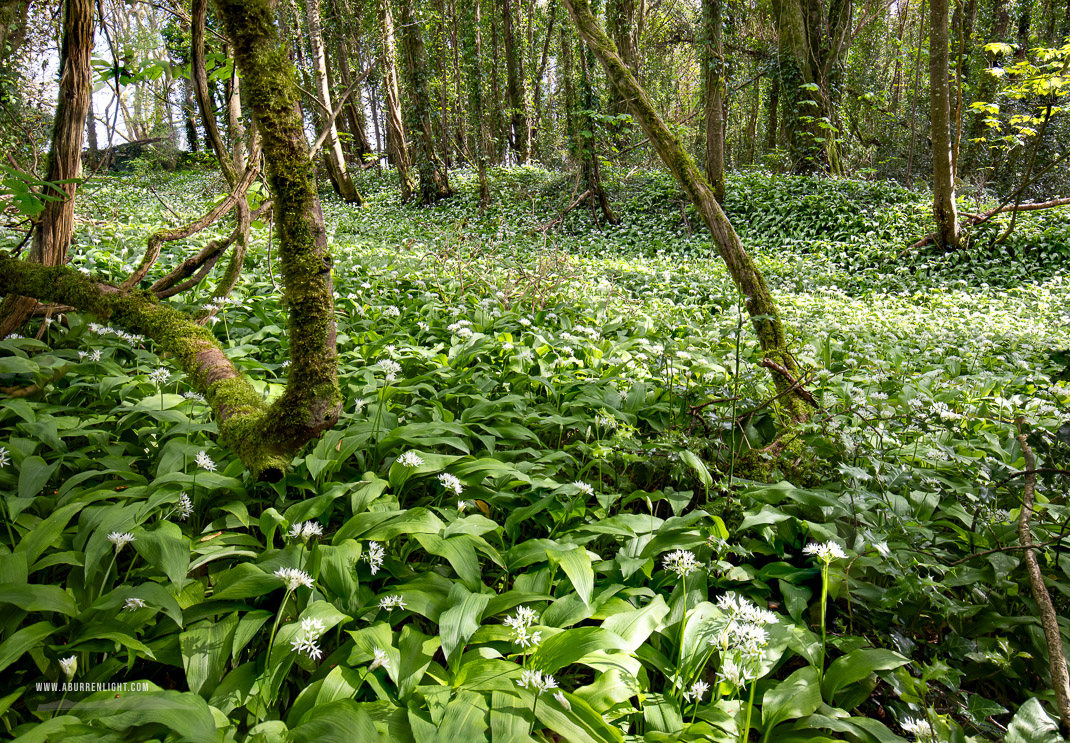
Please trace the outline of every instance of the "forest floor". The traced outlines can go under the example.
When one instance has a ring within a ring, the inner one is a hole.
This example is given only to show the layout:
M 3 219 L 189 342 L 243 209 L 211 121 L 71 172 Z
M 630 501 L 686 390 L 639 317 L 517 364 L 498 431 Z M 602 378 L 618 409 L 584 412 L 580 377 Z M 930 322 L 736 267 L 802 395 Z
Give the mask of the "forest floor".
M 621 731 L 655 740 L 738 735 L 751 686 L 777 741 L 840 734 L 851 740 L 895 741 L 916 720 L 981 741 L 1001 739 L 1019 707 L 1041 731 L 1047 718 L 1031 698 L 1046 695 L 1045 647 L 1014 545 L 1023 458 L 1014 418 L 1026 417 L 1041 467 L 1065 469 L 1070 458 L 1070 210 L 1023 215 L 1010 242 L 992 248 L 998 224 L 979 231 L 961 253 L 913 252 L 907 246 L 930 229 L 927 197 L 892 185 L 741 174 L 729 179 L 726 210 L 766 276 L 791 329 L 793 350 L 819 405 L 793 456 L 765 462 L 760 452 L 780 431 L 770 381 L 757 364 L 757 345 L 726 272 L 671 180 L 657 171 L 610 171 L 606 181 L 622 224 L 597 224 L 580 209 L 548 229 L 575 190 L 571 178 L 530 167 L 491 171 L 492 205 L 480 212 L 471 171 L 451 172 L 458 195 L 431 208 L 400 204 L 392 177 L 368 172 L 359 179 L 369 206 L 358 210 L 325 196 L 324 208 L 335 264 L 343 417 L 277 486 L 247 482 L 237 459 L 215 445 L 207 410 L 152 348 L 75 315 L 42 338 L 0 341 L 0 383 L 63 371 L 40 396 L 0 399 L 0 421 L 14 466 L 0 468 L 0 488 L 19 492 L 13 542 L 66 504 L 97 503 L 61 525 L 32 582 L 64 586 L 84 619 L 117 622 L 135 674 L 166 690 L 196 690 L 243 735 L 262 716 L 294 731 L 315 721 L 331 666 L 363 668 L 376 648 L 421 647 L 429 663 L 406 682 L 393 670 L 354 694 L 379 730 L 440 725 L 444 700 L 429 689 L 438 683 L 460 690 L 450 701 L 482 711 L 468 733 L 551 729 L 568 739 L 620 740 Z M 79 193 L 76 267 L 119 280 L 139 261 L 148 234 L 198 215 L 223 185 L 211 174 L 98 177 Z M 230 356 L 268 398 L 285 383 L 287 344 L 269 226 L 257 224 L 244 275 L 214 329 Z M 731 615 L 723 596 L 744 597 L 777 612 L 755 665 L 732 683 L 726 676 L 730 647 L 712 661 L 700 631 Z M 1065 477 L 1043 476 L 1035 532 L 1062 616 L 1068 616 L 1070 557 L 1058 547 L 1069 516 Z M 324 663 L 269 653 L 264 608 L 292 617 L 348 629 L 324 635 Z M 68 645 L 84 650 L 83 672 L 99 681 L 123 676 L 127 656 L 101 651 L 101 640 L 70 624 L 39 644 L 39 666 Z M 231 611 L 249 649 L 220 657 L 184 639 L 221 621 Z M 258 576 L 315 562 L 318 582 L 313 594 L 287 592 L 279 606 Z M 533 608 L 546 639 L 536 652 L 512 646 L 502 618 L 521 604 Z M 136 533 L 134 561 L 100 577 L 111 529 Z M 536 705 L 522 667 L 554 673 L 567 701 Z M 166 589 L 144 593 L 186 620 L 118 610 L 122 599 L 151 583 Z M 834 542 L 850 559 L 817 563 L 802 554 L 807 542 Z M 219 234 L 207 232 L 171 246 L 160 272 Z M 327 532 L 321 547 L 283 533 L 312 518 Z M 700 679 L 713 679 L 713 694 L 696 706 L 681 696 Z M 194 310 L 211 299 L 204 283 L 178 305 Z M 191 496 L 189 519 L 172 525 L 181 494 Z M 15 665 L 16 680 L 36 677 L 28 654 Z M 200 471 L 191 463 L 205 451 L 219 471 Z M 383 609 L 387 596 L 402 596 L 402 612 Z M 684 550 L 705 570 L 681 569 Z M 826 651 L 821 622 L 829 595 Z

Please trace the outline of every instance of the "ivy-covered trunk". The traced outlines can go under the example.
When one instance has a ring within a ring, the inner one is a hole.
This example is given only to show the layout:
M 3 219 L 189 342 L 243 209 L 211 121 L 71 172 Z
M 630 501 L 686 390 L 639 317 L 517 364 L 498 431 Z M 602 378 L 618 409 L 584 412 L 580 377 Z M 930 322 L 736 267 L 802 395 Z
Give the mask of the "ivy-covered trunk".
M 81 166 L 81 159 L 86 119 L 92 93 L 91 78 L 91 58 L 94 36 L 94 3 L 90 0 L 66 0 L 64 7 L 63 36 L 59 67 L 60 71 L 59 92 L 52 132 L 52 144 L 45 177 L 48 182 L 71 181 L 57 186 L 46 195 L 63 197 L 57 200 L 46 201 L 33 234 L 28 260 L 48 266 L 58 266 L 66 264 L 74 227 L 74 203 Z M 37 297 L 7 295 L 0 307 L 0 340 L 18 329 L 37 305 Z
M 797 421 L 808 418 L 807 393 L 801 386 L 797 365 L 787 348 L 784 330 L 779 312 L 762 274 L 754 264 L 699 169 L 656 111 L 649 97 L 617 53 L 615 47 L 591 12 L 587 0 L 564 0 L 579 34 L 602 63 L 611 82 L 629 103 L 633 114 L 662 160 L 681 185 L 700 214 L 735 284 L 743 296 L 764 356 L 762 365 L 769 369 L 787 417 Z
M 409 90 L 409 129 L 415 139 L 416 149 L 415 165 L 420 177 L 420 204 L 428 205 L 451 195 L 447 172 L 435 149 L 434 128 L 432 118 L 429 79 L 430 70 L 423 40 L 422 24 L 413 13 L 413 0 L 403 0 L 401 7 L 401 41 L 405 71 Z
M 725 144 L 724 107 L 726 70 L 722 38 L 722 0 L 703 0 L 703 39 L 701 56 L 704 76 L 705 150 L 705 174 L 719 202 L 723 202 L 725 190 L 724 155 Z
M 526 97 L 526 77 L 522 46 L 517 42 L 515 28 L 517 21 L 514 0 L 502 0 L 501 6 L 502 14 L 504 48 L 506 59 L 507 83 L 510 109 L 510 124 L 512 132 L 511 144 L 518 164 L 525 164 L 530 157 L 531 135 Z

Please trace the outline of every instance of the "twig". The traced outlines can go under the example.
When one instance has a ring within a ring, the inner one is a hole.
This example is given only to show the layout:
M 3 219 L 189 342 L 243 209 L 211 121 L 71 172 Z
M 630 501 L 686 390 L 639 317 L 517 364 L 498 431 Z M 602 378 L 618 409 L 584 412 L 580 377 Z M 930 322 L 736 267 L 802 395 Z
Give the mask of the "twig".
M 820 407 L 809 391 L 805 389 L 800 381 L 795 379 L 793 375 L 783 366 L 769 358 L 764 358 L 759 362 L 759 366 L 776 372 L 786 379 L 791 385 L 791 389 L 797 391 L 800 396 L 815 409 L 820 409 Z

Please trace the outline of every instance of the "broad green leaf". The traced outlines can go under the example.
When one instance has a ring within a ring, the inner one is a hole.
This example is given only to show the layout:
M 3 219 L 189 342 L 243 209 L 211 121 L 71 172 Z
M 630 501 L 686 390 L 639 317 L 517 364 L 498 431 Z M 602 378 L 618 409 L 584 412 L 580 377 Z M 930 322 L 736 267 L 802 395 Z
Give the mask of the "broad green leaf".
M 1062 739 L 1058 731 L 1058 727 L 1056 722 L 1045 709 L 1038 698 L 1032 697 L 1019 707 L 1007 728 L 1007 733 L 1003 743 L 1061 743 Z
M 765 693 L 761 703 L 761 716 L 763 728 L 767 731 L 771 731 L 779 724 L 788 720 L 804 717 L 816 711 L 822 705 L 819 673 L 816 668 L 808 666 L 795 671 L 787 678 Z
M 566 666 L 580 661 L 589 654 L 598 651 L 613 651 L 617 650 L 628 651 L 628 645 L 619 637 L 613 633 L 600 627 L 581 627 L 565 630 L 544 639 L 530 659 L 532 667 L 537 668 L 549 673 L 553 673 Z
M 95 693 L 83 700 L 78 709 L 78 715 L 84 720 L 93 720 L 110 729 L 122 732 L 138 726 L 152 724 L 161 725 L 166 729 L 192 743 L 216 743 L 216 723 L 206 702 L 198 695 L 188 692 L 154 690 L 128 694 L 119 694 L 109 691 Z
M 346 539 L 355 539 L 379 541 L 386 541 L 402 534 L 426 533 L 437 534 L 445 527 L 440 519 L 425 508 L 419 507 L 405 510 L 385 512 L 377 511 L 361 513 L 348 520 L 336 533 L 333 542 L 337 544 Z
M 580 697 L 563 692 L 570 709 L 567 709 L 551 694 L 542 694 L 536 709 L 536 716 L 541 723 L 570 743 L 623 743 L 623 735 L 619 728 L 610 725 Z
M 24 459 L 21 464 L 18 485 L 18 498 L 31 498 L 39 494 L 59 465 L 58 461 L 48 465 L 40 456 L 32 456 Z
M 283 580 L 250 563 L 239 563 L 221 574 L 217 580 L 211 599 L 216 600 L 228 599 L 232 600 L 264 595 L 283 586 Z
M 483 695 L 460 688 L 447 705 L 436 733 L 430 743 L 458 743 L 462 741 L 476 743 L 487 740 L 488 725 L 486 720 L 488 709 Z
M 25 652 L 36 646 L 53 633 L 56 629 L 52 624 L 42 621 L 23 628 L 6 638 L 0 645 L 0 672 L 5 669 L 20 658 Z
M 71 616 L 77 615 L 79 610 L 75 600 L 59 586 L 52 585 L 34 584 L 5 583 L 0 585 L 0 604 L 12 604 L 19 609 L 29 612 L 56 612 Z
M 418 534 L 414 535 L 416 539 L 428 553 L 445 558 L 469 590 L 477 590 L 482 583 L 482 575 L 478 559 L 473 546 L 471 537 L 467 535 L 459 535 L 445 540 L 436 534 Z
M 443 652 L 450 666 L 454 666 L 465 644 L 480 625 L 482 613 L 491 599 L 489 595 L 480 593 L 472 593 L 463 586 L 456 583 L 450 591 L 448 599 L 449 608 L 443 611 L 439 619 L 439 627 Z
M 132 545 L 141 557 L 150 565 L 160 570 L 176 585 L 180 587 L 185 582 L 190 563 L 191 543 L 177 524 L 169 521 L 159 521 L 153 530 L 139 529 L 134 530 L 135 540 Z
M 590 605 L 594 584 L 594 574 L 589 555 L 585 547 L 575 547 L 567 550 L 553 549 L 547 549 L 546 553 L 549 560 L 560 565 L 566 574 L 572 582 L 574 588 L 586 605 Z
M 871 648 L 856 650 L 838 658 L 831 663 L 825 674 L 822 684 L 822 692 L 825 699 L 831 703 L 839 690 L 849 684 L 859 681 L 880 670 L 890 670 L 904 665 L 910 662 L 907 658 L 891 650 Z
M 183 664 L 189 689 L 207 698 L 222 678 L 231 656 L 234 634 L 238 624 L 238 615 L 235 611 L 219 621 L 208 621 L 202 622 L 182 633 L 179 638 Z
M 304 721 L 290 732 L 290 739 L 295 743 L 318 743 L 322 741 L 345 741 L 355 743 L 380 743 L 380 737 L 369 715 L 359 703 L 351 699 L 342 699 L 314 707 Z

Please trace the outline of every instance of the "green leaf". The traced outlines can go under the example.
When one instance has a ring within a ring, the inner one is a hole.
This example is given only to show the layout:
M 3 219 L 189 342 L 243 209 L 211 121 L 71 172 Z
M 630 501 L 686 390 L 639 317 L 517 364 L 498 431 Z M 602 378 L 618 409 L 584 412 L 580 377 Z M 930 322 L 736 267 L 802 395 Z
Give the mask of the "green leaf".
M 531 666 L 552 674 L 567 665 L 579 662 L 586 656 L 597 651 L 628 650 L 628 645 L 614 633 L 600 627 L 580 627 L 562 631 L 544 640 L 531 657 Z
M 329 703 L 315 706 L 304 721 L 290 732 L 290 739 L 295 743 L 317 743 L 321 741 L 345 741 L 355 743 L 377 743 L 381 740 L 371 718 L 362 706 L 353 699 L 340 699 Z M 458 743 L 460 739 L 455 739 L 452 743 Z
M 59 586 L 35 584 L 0 583 L 0 604 L 12 604 L 23 611 L 32 612 L 56 612 L 71 616 L 77 615 L 79 610 L 75 600 Z
M 765 693 L 761 707 L 763 728 L 768 732 L 784 721 L 804 717 L 813 713 L 821 706 L 820 680 L 817 669 L 809 666 L 794 672 L 786 679 Z
M 650 635 L 660 627 L 662 622 L 669 612 L 669 608 L 662 595 L 658 595 L 643 608 L 619 613 L 609 617 L 603 622 L 602 627 L 614 633 L 623 640 L 628 651 L 634 654 Z
M 375 511 L 358 514 L 347 521 L 336 533 L 333 541 L 336 545 L 348 538 L 380 541 L 386 541 L 402 534 L 426 533 L 437 534 L 445 527 L 442 521 L 427 509 L 420 507 L 411 509 L 387 512 Z
M 27 358 L 16 356 L 5 356 L 0 359 L 0 374 L 36 374 L 40 369 L 39 365 Z
M 579 546 L 571 549 L 547 549 L 546 554 L 550 561 L 559 564 L 572 582 L 574 588 L 585 604 L 589 607 L 594 587 L 594 574 L 589 555 L 585 547 Z
M 455 584 L 450 591 L 448 599 L 449 608 L 443 611 L 439 619 L 439 627 L 443 652 L 450 666 L 454 666 L 459 657 L 464 645 L 480 625 L 481 616 L 491 597 L 486 594 L 471 593 L 463 585 Z
M 181 587 L 185 582 L 190 563 L 191 543 L 177 524 L 169 521 L 160 521 L 153 530 L 138 529 L 134 530 L 135 540 L 132 546 L 146 562 L 162 571 L 176 586 Z
M 222 678 L 231 657 L 234 634 L 239 622 L 237 612 L 233 612 L 220 621 L 207 621 L 199 623 L 179 636 L 183 665 L 190 690 L 208 698 Z
M 98 692 L 81 701 L 77 714 L 84 720 L 95 720 L 106 727 L 119 732 L 124 732 L 143 725 L 160 725 L 185 740 L 194 743 L 217 743 L 216 723 L 206 702 L 194 693 L 158 690 L 140 692 L 132 694 L 116 694 L 111 691 Z
M 600 714 L 594 710 L 581 698 L 566 692 L 562 692 L 569 704 L 570 709 L 566 710 L 551 694 L 542 695 L 536 709 L 536 715 L 541 723 L 571 743 L 623 743 L 623 734 L 619 729 L 608 724 Z
M 487 706 L 483 695 L 468 690 L 460 689 L 447 705 L 435 735 L 429 743 L 460 743 L 460 741 L 476 743 L 487 740 Z
M 831 703 L 839 690 L 846 685 L 859 681 L 880 670 L 890 670 L 905 665 L 911 661 L 892 650 L 870 648 L 853 651 L 833 661 L 826 672 L 822 684 L 822 692 L 825 699 Z
M 1004 743 L 1061 743 L 1062 739 L 1058 731 L 1057 723 L 1044 708 L 1038 698 L 1032 697 L 1025 702 L 1016 712 L 1007 729 L 1007 733 L 1004 739 Z
M 47 622 L 42 621 L 23 628 L 13 634 L 0 643 L 0 672 L 5 669 L 20 658 L 24 653 L 37 645 L 56 630 L 54 626 Z
M 25 458 L 20 467 L 20 471 L 18 487 L 18 498 L 31 498 L 37 495 L 45 486 L 52 475 L 59 465 L 58 461 L 50 465 L 45 462 L 41 457 L 33 456 Z
M 226 571 L 217 579 L 216 586 L 211 598 L 215 600 L 230 599 L 244 599 L 265 594 L 280 588 L 284 584 L 281 579 L 265 571 L 256 565 L 248 563 L 240 563 Z

